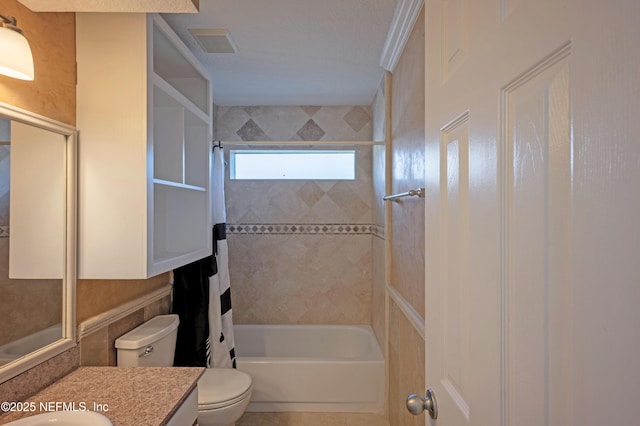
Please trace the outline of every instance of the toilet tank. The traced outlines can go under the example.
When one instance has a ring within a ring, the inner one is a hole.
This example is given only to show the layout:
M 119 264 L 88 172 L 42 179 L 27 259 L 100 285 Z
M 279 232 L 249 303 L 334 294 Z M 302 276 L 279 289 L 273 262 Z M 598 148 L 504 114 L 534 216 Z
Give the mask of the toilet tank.
M 120 337 L 115 341 L 115 345 L 117 352 L 117 365 L 125 367 L 132 366 L 173 366 L 174 356 L 179 319 L 177 315 L 172 314 L 170 315 L 159 315 L 144 323 Z

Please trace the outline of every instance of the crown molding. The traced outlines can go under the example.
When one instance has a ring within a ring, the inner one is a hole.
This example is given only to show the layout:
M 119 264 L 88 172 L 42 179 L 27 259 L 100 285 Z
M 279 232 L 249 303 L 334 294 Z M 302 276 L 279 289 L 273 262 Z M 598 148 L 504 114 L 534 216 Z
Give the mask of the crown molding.
M 424 0 L 398 0 L 391 25 L 384 46 L 379 63 L 386 71 L 393 71 L 402 53 L 424 3 Z

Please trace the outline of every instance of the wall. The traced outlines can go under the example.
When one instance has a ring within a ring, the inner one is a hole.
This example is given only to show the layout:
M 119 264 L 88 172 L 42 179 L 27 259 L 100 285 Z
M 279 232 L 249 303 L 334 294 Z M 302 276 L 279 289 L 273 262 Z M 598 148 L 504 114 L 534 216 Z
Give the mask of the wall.
M 71 13 L 34 13 L 15 0 L 7 0 L 2 2 L 1 14 L 17 18 L 18 27 L 22 29 L 30 45 L 34 60 L 34 69 L 35 77 L 33 81 L 23 81 L 0 75 L 0 102 L 7 103 L 68 124 L 75 125 L 75 78 L 76 74 L 75 63 L 75 15 Z
M 424 269 L 425 265 L 424 200 L 416 197 L 412 197 L 389 203 L 391 219 L 390 240 L 391 269 L 390 274 L 388 340 L 388 354 L 389 382 L 388 391 L 389 423 L 395 425 L 424 425 L 424 416 L 413 416 L 403 407 L 407 394 L 425 391 L 424 376 Z M 425 91 L 424 78 L 425 45 L 424 40 L 424 11 L 422 11 L 396 67 L 393 71 L 392 84 L 392 97 L 391 192 L 397 193 L 424 186 L 425 173 L 424 164 L 425 139 L 424 134 L 425 119 L 424 96 Z
M 371 223 L 372 217 L 371 146 L 357 146 L 356 181 L 232 181 L 226 176 L 227 225 L 234 318 L 235 323 L 316 323 L 369 324 L 371 319 Z M 369 107 L 336 106 L 326 107 L 301 106 L 297 107 L 217 107 L 215 113 L 215 135 L 221 141 L 371 141 L 371 113 Z M 236 147 L 228 145 L 226 151 Z M 317 147 L 323 143 L 313 143 Z
M 171 306 L 171 296 L 165 293 L 150 299 L 147 294 L 129 302 L 138 306 L 121 313 L 121 306 L 117 306 L 103 314 L 109 317 L 101 326 L 96 327 L 90 332 L 80 338 L 80 366 L 117 366 L 117 352 L 115 348 L 115 340 L 127 332 L 158 315 L 169 313 Z
M 373 147 L 372 172 L 373 195 L 372 212 L 372 228 L 373 232 L 372 245 L 372 327 L 381 348 L 385 347 L 385 303 L 386 267 L 385 254 L 386 247 L 385 240 L 386 236 L 385 229 L 385 206 L 383 198 L 386 192 L 386 145 L 377 145 Z M 388 104 L 391 100 L 386 94 L 390 89 L 389 72 L 381 82 L 372 104 L 373 140 L 386 143 L 389 124 L 386 117 Z

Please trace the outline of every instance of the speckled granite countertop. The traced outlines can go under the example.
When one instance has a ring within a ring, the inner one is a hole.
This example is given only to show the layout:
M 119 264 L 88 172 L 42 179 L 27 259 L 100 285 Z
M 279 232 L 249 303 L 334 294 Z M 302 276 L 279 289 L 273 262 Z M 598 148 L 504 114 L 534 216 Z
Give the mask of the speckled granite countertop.
M 54 410 L 61 411 L 75 405 L 76 409 L 82 409 L 82 403 L 88 410 L 100 412 L 109 418 L 115 426 L 142 425 L 148 426 L 163 425 L 170 419 L 180 405 L 196 386 L 198 378 L 203 374 L 205 368 L 167 367 L 81 367 L 31 397 L 26 402 L 36 402 L 36 410 L 29 413 L 11 412 L 0 416 L 0 424 L 43 412 L 40 408 L 42 402 Z

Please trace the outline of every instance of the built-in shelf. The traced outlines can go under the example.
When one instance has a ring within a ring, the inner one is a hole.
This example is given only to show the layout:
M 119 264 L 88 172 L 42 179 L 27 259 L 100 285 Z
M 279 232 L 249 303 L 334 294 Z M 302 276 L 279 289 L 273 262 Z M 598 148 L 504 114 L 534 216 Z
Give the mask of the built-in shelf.
M 210 162 L 212 129 L 212 109 L 210 83 L 206 73 L 194 56 L 158 14 L 78 14 L 76 18 L 78 69 L 78 127 L 82 129 L 82 143 L 80 181 L 80 278 L 104 278 L 121 279 L 144 278 L 159 274 L 207 256 L 211 254 Z M 126 67 L 114 73 L 112 63 L 127 63 Z

